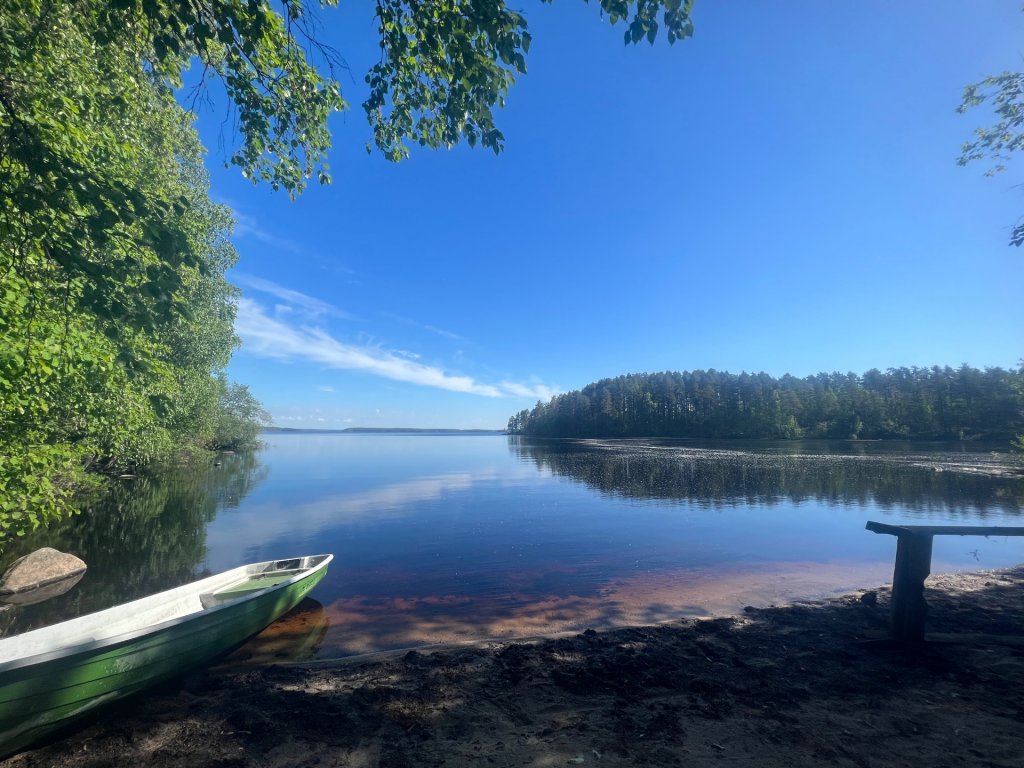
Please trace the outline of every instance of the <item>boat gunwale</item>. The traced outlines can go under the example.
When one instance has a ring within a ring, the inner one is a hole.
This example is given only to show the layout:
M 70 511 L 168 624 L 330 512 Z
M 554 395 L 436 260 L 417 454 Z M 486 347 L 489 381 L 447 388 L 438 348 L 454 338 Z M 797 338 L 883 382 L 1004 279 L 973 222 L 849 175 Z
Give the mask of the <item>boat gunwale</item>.
M 140 602 L 149 601 L 172 592 L 181 591 L 183 597 L 188 596 L 190 587 L 196 587 L 206 581 L 220 579 L 237 572 L 242 575 L 249 569 L 286 561 L 322 558 L 319 563 L 303 570 L 284 581 L 237 597 L 219 604 L 175 616 L 158 623 L 144 626 L 124 632 L 75 644 L 66 645 L 37 653 L 0 662 L 0 674 L 71 657 L 90 654 L 103 650 L 114 650 L 118 647 L 151 635 L 167 631 L 178 625 L 194 620 L 200 616 L 212 615 L 246 602 L 263 597 L 273 592 L 283 590 L 306 579 L 327 567 L 333 559 L 333 554 L 299 556 L 295 558 L 281 558 L 243 565 L 200 580 L 188 583 L 88 614 L 7 638 L 0 639 L 0 645 L 4 640 L 24 637 L 32 632 L 46 630 L 67 623 L 112 612 L 121 612 Z M 190 590 L 198 598 L 203 589 Z

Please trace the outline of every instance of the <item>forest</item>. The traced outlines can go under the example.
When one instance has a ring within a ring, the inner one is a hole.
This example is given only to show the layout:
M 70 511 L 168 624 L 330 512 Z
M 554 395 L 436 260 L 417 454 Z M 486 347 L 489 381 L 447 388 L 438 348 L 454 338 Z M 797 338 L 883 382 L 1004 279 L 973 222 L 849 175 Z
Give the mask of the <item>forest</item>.
M 577 391 L 564 393 L 509 418 L 509 433 L 547 437 L 623 437 L 905 439 L 960 440 L 983 438 L 1009 440 L 1024 430 L 1024 369 L 974 368 L 964 365 L 956 367 L 873 369 L 863 374 L 822 373 L 800 379 L 787 374 L 778 379 L 763 373 L 737 375 L 717 370 L 629 374 L 595 382 Z

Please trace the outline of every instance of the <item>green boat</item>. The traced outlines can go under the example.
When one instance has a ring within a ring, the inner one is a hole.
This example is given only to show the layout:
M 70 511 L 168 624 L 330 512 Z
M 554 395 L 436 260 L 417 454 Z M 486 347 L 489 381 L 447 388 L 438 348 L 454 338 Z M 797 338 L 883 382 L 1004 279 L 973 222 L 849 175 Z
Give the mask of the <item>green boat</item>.
M 264 562 L 242 567 L 99 612 L 0 640 L 0 756 L 10 755 L 104 705 L 172 677 L 219 656 L 265 628 L 301 601 L 325 575 L 332 554 Z

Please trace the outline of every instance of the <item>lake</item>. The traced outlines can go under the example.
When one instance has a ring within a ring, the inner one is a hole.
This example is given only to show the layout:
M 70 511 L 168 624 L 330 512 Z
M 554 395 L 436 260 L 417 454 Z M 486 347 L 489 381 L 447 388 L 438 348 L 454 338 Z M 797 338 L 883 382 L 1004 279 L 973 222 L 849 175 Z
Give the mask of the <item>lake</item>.
M 41 545 L 76 553 L 90 565 L 87 575 L 70 593 L 47 603 L 0 612 L 0 631 L 8 634 L 102 608 L 247 562 L 330 551 L 337 556 L 326 578 L 297 610 L 236 653 L 235 659 L 332 657 L 425 644 L 570 631 L 734 611 L 748 606 L 821 597 L 891 581 L 896 539 L 864 531 L 865 521 L 1020 525 L 1024 480 L 1000 475 L 1008 463 L 982 446 L 859 442 L 720 442 L 645 440 L 535 440 L 501 435 L 297 434 L 267 434 L 265 448 L 256 454 L 221 456 L 220 465 L 122 481 L 103 499 L 57 530 L 40 531 L 8 548 L 0 566 Z M 937 537 L 932 571 L 997 568 L 1024 562 L 1024 538 Z

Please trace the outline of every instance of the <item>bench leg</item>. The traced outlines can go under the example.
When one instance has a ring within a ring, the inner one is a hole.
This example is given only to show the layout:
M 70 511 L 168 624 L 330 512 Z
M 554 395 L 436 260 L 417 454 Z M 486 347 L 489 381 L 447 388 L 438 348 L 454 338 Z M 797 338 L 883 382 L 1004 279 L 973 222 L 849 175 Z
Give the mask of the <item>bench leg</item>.
M 898 538 L 892 594 L 890 636 L 895 640 L 917 642 L 923 641 L 928 602 L 924 598 L 924 582 L 930 572 L 933 536 L 920 534 L 900 534 Z

